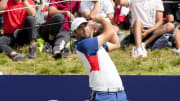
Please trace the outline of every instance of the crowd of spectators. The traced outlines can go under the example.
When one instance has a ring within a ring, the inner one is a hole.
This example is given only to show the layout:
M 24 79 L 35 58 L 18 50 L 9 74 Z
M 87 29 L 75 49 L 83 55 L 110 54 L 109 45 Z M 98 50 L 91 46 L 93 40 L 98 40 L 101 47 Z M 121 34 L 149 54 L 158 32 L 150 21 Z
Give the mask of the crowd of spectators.
M 113 30 L 116 34 L 111 41 L 110 39 L 106 44 L 114 43 L 116 45 L 107 45 L 106 50 L 111 52 L 111 49 L 116 49 L 120 47 L 118 40 L 117 42 L 118 35 L 122 28 L 130 30 L 129 41 L 135 44 L 131 52 L 131 57 L 135 58 L 144 57 L 148 57 L 146 48 L 152 47 L 155 42 L 162 36 L 167 33 L 171 35 L 173 43 L 176 49 L 171 50 L 174 53 L 180 53 L 180 32 L 179 28 L 180 14 L 180 4 L 178 4 L 177 0 L 99 0 L 95 1 L 87 0 L 78 1 L 72 0 L 73 1 L 59 0 L 43 0 L 39 1 L 27 0 L 0 0 L 0 29 L 4 28 L 3 29 L 3 33 L 0 32 L 0 51 L 4 51 L 13 61 L 18 61 L 24 58 L 28 58 L 32 59 L 36 58 L 36 44 L 37 38 L 41 37 L 45 41 L 49 43 L 52 47 L 52 58 L 58 59 L 64 57 L 68 57 L 69 53 L 69 47 L 67 47 L 68 42 L 70 41 L 72 36 L 70 26 L 71 22 L 77 17 L 81 16 L 89 20 L 91 28 L 95 29 L 91 37 L 98 35 L 102 30 L 102 25 L 94 22 L 89 18 L 97 14 L 103 15 L 102 16 L 113 25 Z M 27 55 L 20 53 L 16 52 L 16 50 L 12 48 L 15 44 L 22 45 L 29 44 L 29 54 Z

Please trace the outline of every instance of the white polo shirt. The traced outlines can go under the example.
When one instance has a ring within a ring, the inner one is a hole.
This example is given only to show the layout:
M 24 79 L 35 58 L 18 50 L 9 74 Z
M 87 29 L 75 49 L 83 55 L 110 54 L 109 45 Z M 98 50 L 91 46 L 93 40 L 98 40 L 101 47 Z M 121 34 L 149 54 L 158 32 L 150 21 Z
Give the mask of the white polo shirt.
M 159 11 L 164 11 L 164 9 L 163 4 L 161 0 L 129 0 L 129 5 L 131 12 L 132 19 L 131 24 L 132 25 L 133 25 L 136 19 L 140 19 L 142 21 L 143 25 L 143 27 L 147 27 L 150 28 L 154 26 L 156 22 L 156 12 Z
M 99 0 L 100 4 L 100 8 L 99 9 L 98 14 L 100 14 L 104 17 L 107 17 L 107 14 L 114 13 L 114 9 L 112 4 L 110 0 Z M 81 13 L 88 12 L 86 11 L 90 12 L 94 7 L 94 3 L 91 1 L 81 1 Z
M 77 54 L 83 63 L 88 72 L 89 76 L 89 86 L 92 88 L 106 89 L 107 88 L 121 88 L 123 91 L 124 87 L 123 86 L 122 81 L 114 64 L 110 57 L 103 47 L 98 47 L 98 41 L 97 37 L 92 37 L 94 38 L 89 38 L 75 42 L 77 50 Z

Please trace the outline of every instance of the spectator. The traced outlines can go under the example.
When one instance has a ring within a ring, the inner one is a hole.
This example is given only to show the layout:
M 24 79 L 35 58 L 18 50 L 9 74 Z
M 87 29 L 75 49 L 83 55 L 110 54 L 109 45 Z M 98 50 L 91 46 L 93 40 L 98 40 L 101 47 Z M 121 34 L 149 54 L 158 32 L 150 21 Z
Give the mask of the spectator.
M 118 34 L 119 33 L 119 29 L 118 26 L 115 25 L 114 20 L 114 10 L 112 2 L 112 0 L 105 0 L 107 1 L 101 0 L 97 0 L 99 1 L 82 1 L 81 4 L 81 14 L 86 18 L 90 18 L 90 17 L 95 15 L 98 14 L 102 15 L 109 23 L 114 24 L 113 27 L 114 32 Z M 96 26 L 96 31 L 94 32 L 101 32 L 102 28 L 103 27 L 99 24 L 94 25 Z M 119 47 L 116 47 L 117 50 L 120 46 L 117 46 Z M 115 42 L 117 41 L 115 40 L 114 40 Z
M 96 14 L 100 14 L 108 20 L 109 22 L 114 23 L 114 10 L 111 0 L 105 0 L 107 1 L 101 0 L 97 0 L 99 1 L 82 1 L 81 4 L 81 11 L 82 15 L 86 18 L 90 18 L 92 16 Z
M 143 42 L 149 38 L 150 37 L 152 37 L 153 32 L 159 27 L 162 25 L 163 21 L 163 12 L 164 10 L 163 5 L 161 0 L 116 0 L 117 3 L 124 6 L 129 6 L 131 11 L 131 15 L 132 19 L 131 24 L 132 29 L 131 30 L 132 34 L 131 35 L 131 40 L 135 41 L 136 47 L 133 47 L 131 54 L 132 57 L 134 58 L 143 57 L 147 57 L 147 52 L 145 48 L 145 44 L 141 42 Z
M 115 19 L 114 17 L 114 22 L 119 25 L 120 28 L 125 29 L 129 29 L 130 24 L 130 20 L 129 22 L 130 18 L 130 17 L 129 13 L 130 14 L 129 10 L 130 9 L 124 6 L 117 5 L 116 10 Z
M 101 34 L 100 34 L 96 37 L 91 37 L 90 32 L 90 28 L 86 19 L 84 18 L 76 18 L 72 23 L 71 28 L 74 33 L 72 34 L 77 37 L 77 41 L 75 43 L 77 47 L 77 53 L 79 57 L 83 63 L 88 72 L 89 76 L 89 84 L 92 91 L 91 97 L 90 101 L 127 101 L 126 94 L 124 90 L 124 89 L 121 78 L 120 78 L 116 68 L 114 64 L 107 53 L 103 47 L 104 43 L 108 42 L 116 35 L 113 30 L 113 28 L 111 24 L 105 20 L 105 18 L 100 15 L 96 15 L 91 17 L 93 21 L 94 21 L 103 25 L 103 30 Z M 113 44 L 115 43 L 110 43 Z
M 97 1 L 82 1 L 81 4 L 81 11 L 82 15 L 86 18 L 90 18 L 90 17 L 95 15 L 98 14 L 102 15 L 109 23 L 114 24 L 114 10 L 111 0 L 105 0 L 107 1 L 101 0 Z M 94 25 L 95 27 L 95 32 L 98 32 L 92 35 L 98 35 L 102 30 L 102 26 L 99 24 Z M 119 28 L 115 25 L 113 25 L 113 28 L 114 32 L 118 34 L 119 32 Z M 117 45 L 116 49 L 118 49 L 120 46 Z M 117 42 L 115 39 L 114 42 Z
M 65 47 L 67 43 L 70 39 L 70 23 L 67 23 L 67 21 L 72 21 L 74 19 L 74 15 L 72 15 L 76 12 L 79 12 L 80 8 L 80 1 L 65 1 L 61 3 L 56 3 L 54 2 L 60 1 L 64 1 L 62 0 L 51 0 L 50 3 L 54 3 L 54 4 L 50 4 L 49 7 L 47 20 L 47 24 L 50 24 L 57 23 L 59 24 L 47 26 L 42 28 L 40 34 L 41 32 L 41 36 L 53 46 L 53 57 L 56 59 L 61 58 L 61 56 L 67 57 L 69 51 Z
M 180 12 L 178 12 L 178 3 L 165 3 L 165 14 L 167 19 L 167 23 L 160 27 L 154 32 L 153 36 L 149 38 L 149 39 L 145 41 L 145 45 L 147 45 L 151 43 L 155 38 L 163 34 L 168 33 L 174 34 L 173 36 L 176 44 L 176 48 L 178 49 L 173 49 L 172 52 L 175 53 L 180 53 L 180 32 L 178 28 L 176 30 L 176 28 L 178 25 L 177 21 L 180 21 L 180 18 L 178 17 L 180 14 Z M 176 2 L 175 0 L 173 1 Z
M 11 11 L 7 11 L 3 12 L 4 24 L 4 35 L 0 37 L 0 49 L 4 51 L 13 61 L 18 61 L 26 57 L 26 55 L 18 53 L 11 48 L 11 45 L 15 44 L 16 42 L 21 45 L 25 43 L 29 43 L 30 42 L 29 50 L 29 54 L 28 57 L 31 58 L 35 58 L 36 56 L 36 39 L 38 36 L 38 32 L 37 34 L 36 28 L 29 28 L 25 30 L 22 30 L 18 31 L 16 29 L 21 29 L 22 28 L 35 26 L 35 19 L 36 11 L 34 2 L 31 0 L 0 0 L 0 11 L 16 9 L 16 10 Z M 17 10 L 17 8 L 22 8 L 25 7 L 29 7 L 27 8 Z M 13 34 L 15 31 L 16 30 L 17 32 L 16 35 Z

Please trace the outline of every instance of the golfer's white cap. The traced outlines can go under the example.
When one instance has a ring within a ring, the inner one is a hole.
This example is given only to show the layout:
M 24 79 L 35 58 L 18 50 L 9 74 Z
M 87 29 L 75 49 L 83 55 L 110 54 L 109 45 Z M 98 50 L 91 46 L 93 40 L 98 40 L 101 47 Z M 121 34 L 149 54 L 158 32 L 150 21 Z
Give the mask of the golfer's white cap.
M 79 17 L 74 20 L 73 21 L 71 25 L 71 29 L 73 32 L 83 23 L 87 23 L 88 22 L 85 18 L 81 17 Z

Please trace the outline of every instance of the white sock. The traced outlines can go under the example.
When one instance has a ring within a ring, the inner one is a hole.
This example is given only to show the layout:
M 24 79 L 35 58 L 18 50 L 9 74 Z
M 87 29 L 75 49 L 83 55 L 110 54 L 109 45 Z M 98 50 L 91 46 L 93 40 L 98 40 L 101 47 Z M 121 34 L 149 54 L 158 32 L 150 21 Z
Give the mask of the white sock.
M 142 43 L 142 47 L 145 48 L 146 48 L 146 47 L 145 43 Z

